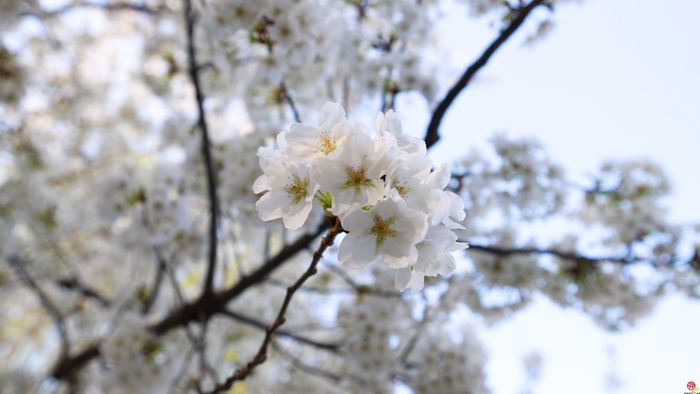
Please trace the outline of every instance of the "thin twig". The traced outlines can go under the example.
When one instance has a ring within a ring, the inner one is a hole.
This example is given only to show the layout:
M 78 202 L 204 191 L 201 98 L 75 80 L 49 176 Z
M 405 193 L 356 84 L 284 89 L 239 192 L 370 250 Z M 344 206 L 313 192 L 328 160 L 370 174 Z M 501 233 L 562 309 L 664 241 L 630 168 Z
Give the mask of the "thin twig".
M 499 36 L 490 44 L 477 60 L 468 67 L 463 74 L 438 105 L 433 113 L 424 138 L 427 147 L 430 147 L 440 140 L 439 128 L 443 118 L 448 109 L 462 90 L 464 90 L 479 70 L 484 67 L 492 56 L 513 34 L 521 26 L 528 16 L 535 8 L 544 3 L 544 0 L 534 0 L 524 6 L 520 7 L 515 10 L 517 13 L 506 28 L 500 32 Z
M 159 9 L 152 8 L 142 3 L 130 3 L 126 2 L 106 3 L 87 1 L 82 3 L 70 4 L 48 11 L 30 12 L 25 14 L 41 17 L 53 17 L 61 15 L 65 13 L 83 8 L 87 8 L 100 9 L 108 11 L 133 11 L 143 13 L 149 15 L 154 15 L 158 13 Z
M 167 267 L 167 262 L 161 252 L 159 248 L 154 247 L 154 251 L 156 256 L 156 261 L 157 265 L 154 280 L 150 293 L 147 298 L 144 302 L 142 308 L 142 314 L 148 314 L 155 303 L 155 301 L 160 293 L 161 285 L 163 281 Z
M 151 326 L 150 330 L 157 335 L 162 335 L 179 327 L 186 326 L 191 322 L 207 318 L 223 310 L 229 302 L 253 286 L 263 281 L 273 272 L 278 269 L 288 260 L 304 249 L 330 226 L 329 222 L 325 221 L 313 232 L 300 237 L 294 242 L 286 246 L 254 271 L 243 277 L 234 285 L 226 290 L 214 293 L 205 298 L 200 298 L 190 303 L 186 303 L 176 309 L 157 323 Z M 53 377 L 60 380 L 68 377 L 99 355 L 99 344 L 92 344 L 80 352 L 68 358 L 54 368 L 52 372 Z
M 214 370 L 207 361 L 205 355 L 206 349 L 205 334 L 207 330 L 207 320 L 203 320 L 201 326 L 201 333 L 198 339 L 190 326 L 186 324 L 182 327 L 186 336 L 191 344 L 192 348 L 199 356 L 200 369 L 210 375 L 214 382 L 218 381 L 218 378 Z M 176 296 L 177 302 L 181 305 L 185 303 L 184 295 L 175 275 L 175 273 L 171 266 L 166 265 L 166 272 L 172 287 Z
M 17 274 L 19 278 L 28 288 L 32 290 L 39 299 L 42 306 L 53 320 L 58 332 L 61 342 L 61 348 L 59 358 L 59 363 L 66 359 L 70 351 L 70 338 L 65 323 L 64 317 L 57 305 L 53 301 L 36 282 L 25 268 L 25 262 L 16 256 L 12 256 L 7 260 Z
M 400 298 L 401 294 L 397 292 L 387 291 L 380 289 L 376 289 L 366 285 L 355 284 L 350 287 L 341 287 L 327 288 L 308 286 L 301 288 L 300 291 L 325 295 L 332 294 L 369 295 L 380 297 L 393 298 Z M 270 278 L 265 282 L 276 287 L 285 287 L 289 286 L 283 282 L 273 278 Z
M 355 293 L 359 295 L 366 295 L 391 298 L 401 298 L 401 293 L 394 291 L 381 289 L 358 283 L 346 272 L 341 268 L 332 264 L 325 264 L 328 269 L 340 277 L 345 282 L 354 289 Z
M 276 335 L 280 337 L 285 337 L 310 346 L 320 349 L 335 353 L 338 353 L 340 345 L 336 343 L 325 343 L 291 333 L 281 329 L 277 331 Z M 268 326 L 268 324 L 253 318 L 239 313 L 230 309 L 226 309 L 220 313 L 220 314 L 231 318 L 242 323 L 249 325 L 256 328 L 265 330 Z
M 198 112 L 198 125 L 201 132 L 201 151 L 204 161 L 206 172 L 210 210 L 210 220 L 208 266 L 203 289 L 203 294 L 211 293 L 216 269 L 217 255 L 217 235 L 219 211 L 216 182 L 210 144 L 208 128 L 204 106 L 204 96 L 200 81 L 199 68 L 196 57 L 195 38 L 194 36 L 195 32 L 196 16 L 191 4 L 191 0 L 184 0 L 184 16 L 186 25 L 187 37 L 188 69 L 190 78 L 194 88 Z
M 273 272 L 282 266 L 284 262 L 306 248 L 312 241 L 329 228 L 329 222 L 325 221 L 314 232 L 301 237 L 291 244 L 287 245 L 274 256 L 254 271 L 243 277 L 233 286 L 223 291 L 212 294 L 210 298 L 196 300 L 177 309 L 158 323 L 151 327 L 152 331 L 158 334 L 164 333 L 189 322 L 210 316 L 224 309 L 227 303 L 235 298 L 251 287 L 263 281 Z
M 176 389 L 183 377 L 185 376 L 194 355 L 194 348 L 190 347 L 186 353 L 177 374 L 176 374 L 171 382 L 170 387 L 168 391 L 170 393 L 176 393 Z
M 57 285 L 63 289 L 72 290 L 78 293 L 84 297 L 88 299 L 92 299 L 96 301 L 105 307 L 109 307 L 111 303 L 107 298 L 100 294 L 97 290 L 93 289 L 82 283 L 75 277 L 71 277 L 67 278 L 59 279 L 56 282 Z
M 228 390 L 233 386 L 234 382 L 246 379 L 255 369 L 258 366 L 265 362 L 269 345 L 277 330 L 284 324 L 286 312 L 294 294 L 304 283 L 307 279 L 314 275 L 317 271 L 317 266 L 324 252 L 333 242 L 336 236 L 343 231 L 340 221 L 336 219 L 334 224 L 322 240 L 318 248 L 314 254 L 311 262 L 308 268 L 294 284 L 287 288 L 287 292 L 282 305 L 273 323 L 267 327 L 265 336 L 258 351 L 251 361 L 239 368 L 221 384 L 216 385 L 210 393 L 216 393 Z
M 296 368 L 308 374 L 330 380 L 336 383 L 342 380 L 342 376 L 315 366 L 310 365 L 292 354 L 275 341 L 273 341 L 271 345 L 273 349 L 277 352 L 291 364 Z
M 520 247 L 504 247 L 489 245 L 483 245 L 470 243 L 467 252 L 472 251 L 478 251 L 505 257 L 515 255 L 530 255 L 534 254 L 541 255 L 549 255 L 568 260 L 579 262 L 594 263 L 609 262 L 627 264 L 644 261 L 644 259 L 625 256 L 604 256 L 596 257 L 581 255 L 574 253 L 561 251 L 553 249 L 549 249 L 530 247 L 518 248 Z
M 288 89 L 285 83 L 283 81 L 280 85 L 281 92 L 285 99 L 289 105 L 294 117 L 295 121 L 299 123 L 301 122 L 301 117 L 299 113 L 298 109 L 293 99 L 290 94 Z

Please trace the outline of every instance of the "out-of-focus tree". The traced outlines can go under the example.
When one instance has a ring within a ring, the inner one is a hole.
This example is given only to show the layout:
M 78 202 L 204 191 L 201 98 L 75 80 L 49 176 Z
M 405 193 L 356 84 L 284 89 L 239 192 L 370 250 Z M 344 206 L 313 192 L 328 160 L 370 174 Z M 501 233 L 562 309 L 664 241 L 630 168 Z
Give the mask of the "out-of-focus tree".
M 658 164 L 642 161 L 605 162 L 586 185 L 574 184 L 538 141 L 495 135 L 489 152 L 471 151 L 446 167 L 428 160 L 425 152 L 440 140 L 441 121 L 455 99 L 519 29 L 529 30 L 528 44 L 548 33 L 564 0 L 462 0 L 473 17 L 493 20 L 494 39 L 461 73 L 444 64 L 449 49 L 434 28 L 442 18 L 443 2 L 435 0 L 168 0 L 62 1 L 4 0 L 0 6 L 0 351 L 0 386 L 2 393 L 57 392 L 147 393 L 209 391 L 264 393 L 390 392 L 400 385 L 419 393 L 488 393 L 484 370 L 486 355 L 472 329 L 455 317 L 466 308 L 495 323 L 526 307 L 537 294 L 587 314 L 608 330 L 625 328 L 647 314 L 664 294 L 677 291 L 695 299 L 700 295 L 697 227 L 670 224 L 662 201 L 669 193 L 669 182 Z M 398 98 L 409 94 L 422 97 L 431 114 L 422 139 L 403 134 L 394 107 Z M 565 221 L 568 226 L 546 242 L 534 239 L 529 227 Z M 355 122 L 378 110 L 382 112 L 373 128 Z M 539 373 L 539 358 L 529 368 L 533 381 Z M 337 166 L 359 160 L 358 168 Z

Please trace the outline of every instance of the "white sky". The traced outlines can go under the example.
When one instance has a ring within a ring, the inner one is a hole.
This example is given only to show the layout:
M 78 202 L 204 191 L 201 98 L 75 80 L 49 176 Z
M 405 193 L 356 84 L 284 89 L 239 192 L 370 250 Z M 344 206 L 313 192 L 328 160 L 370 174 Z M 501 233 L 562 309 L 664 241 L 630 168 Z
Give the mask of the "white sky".
M 458 98 L 442 124 L 443 140 L 431 154 L 440 161 L 448 161 L 474 146 L 483 146 L 495 131 L 505 131 L 514 136 L 536 136 L 567 170 L 570 177 L 581 180 L 607 158 L 649 158 L 662 164 L 671 178 L 674 190 L 667 202 L 674 222 L 700 223 L 699 185 L 697 172 L 700 167 L 700 22 L 700 0 L 588 0 L 561 6 L 554 15 L 555 31 L 533 47 L 522 46 L 526 34 L 518 34 L 495 56 L 473 85 Z M 482 338 L 490 349 L 489 382 L 495 393 L 517 393 L 524 386 L 523 356 L 532 350 L 541 351 L 544 363 L 542 379 L 535 388 L 535 393 L 606 393 L 605 379 L 611 365 L 623 384 L 616 393 L 683 393 L 688 379 L 700 383 L 700 341 L 697 334 L 700 321 L 700 304 L 674 295 L 661 302 L 653 314 L 622 334 L 611 334 L 600 329 L 586 316 L 573 310 L 564 310 L 543 299 L 512 319 L 482 332 Z M 469 63 L 496 34 L 484 21 L 468 20 L 462 7 L 451 7 L 441 37 L 452 37 L 447 45 L 456 49 L 455 66 Z M 421 135 L 427 116 L 425 107 L 406 100 L 397 107 L 406 127 Z M 412 110 L 401 113 L 402 105 Z M 525 27 L 533 31 L 535 23 Z

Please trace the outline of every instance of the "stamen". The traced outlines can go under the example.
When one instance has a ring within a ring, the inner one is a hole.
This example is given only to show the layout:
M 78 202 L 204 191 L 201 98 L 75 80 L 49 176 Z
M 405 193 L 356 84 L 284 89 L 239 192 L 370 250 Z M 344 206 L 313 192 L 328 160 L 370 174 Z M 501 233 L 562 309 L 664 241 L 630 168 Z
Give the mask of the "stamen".
M 285 191 L 290 195 L 294 204 L 298 203 L 306 198 L 308 194 L 309 179 L 302 180 L 300 177 L 295 175 L 293 178 L 293 182 L 285 187 Z
M 396 231 L 391 227 L 395 222 L 395 218 L 391 217 L 385 219 L 377 215 L 374 218 L 374 226 L 370 229 L 370 233 L 376 237 L 376 246 L 379 247 L 383 244 L 386 239 L 396 236 Z
M 345 188 L 355 188 L 358 192 L 362 186 L 370 186 L 373 182 L 367 178 L 366 169 L 362 167 L 358 169 L 351 167 L 346 167 L 346 176 Z

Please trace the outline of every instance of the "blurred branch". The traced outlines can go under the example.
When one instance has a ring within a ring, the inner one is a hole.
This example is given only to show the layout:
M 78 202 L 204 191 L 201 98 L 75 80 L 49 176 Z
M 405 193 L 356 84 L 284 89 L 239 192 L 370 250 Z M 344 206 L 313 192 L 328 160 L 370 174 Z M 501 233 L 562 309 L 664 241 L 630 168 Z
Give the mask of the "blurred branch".
M 277 341 L 273 341 L 271 345 L 273 349 L 277 352 L 292 365 L 296 368 L 308 374 L 330 380 L 334 382 L 338 382 L 342 380 L 342 376 L 315 366 L 310 365 L 300 359 L 282 347 Z
M 157 335 L 162 335 L 178 327 L 185 326 L 191 322 L 201 320 L 205 320 L 224 309 L 228 303 L 249 288 L 263 281 L 271 273 L 278 269 L 289 259 L 308 247 L 308 245 L 329 227 L 330 223 L 325 221 L 313 232 L 300 237 L 293 243 L 286 246 L 274 256 L 248 275 L 243 277 L 234 285 L 226 290 L 209 294 L 190 303 L 186 303 L 173 311 L 157 323 L 150 327 L 151 331 Z M 68 377 L 81 368 L 89 361 L 99 356 L 99 344 L 94 344 L 75 355 L 68 358 L 53 369 L 52 376 L 60 380 Z
M 529 247 L 522 248 L 502 247 L 490 245 L 482 245 L 470 243 L 467 251 L 473 250 L 488 253 L 502 257 L 506 257 L 516 255 L 530 255 L 534 254 L 541 255 L 551 255 L 562 259 L 580 262 L 592 263 L 611 262 L 624 264 L 628 264 L 636 262 L 643 261 L 643 259 L 632 257 L 611 256 L 597 257 L 591 257 L 569 252 L 565 252 L 553 249 L 549 249 Z
M 451 105 L 457 97 L 468 85 L 479 70 L 485 66 L 494 54 L 520 27 L 532 11 L 537 7 L 544 4 L 545 0 L 532 0 L 529 4 L 516 8 L 512 11 L 515 15 L 507 27 L 501 31 L 499 35 L 486 49 L 477 60 L 468 67 L 460 78 L 448 92 L 433 112 L 431 119 L 424 138 L 427 147 L 430 147 L 440 140 L 439 128 L 444 116 Z
M 324 295 L 335 294 L 339 295 L 343 294 L 354 295 L 370 295 L 379 297 L 396 298 L 401 297 L 400 293 L 377 289 L 364 285 L 357 285 L 353 287 L 339 288 L 340 287 L 328 288 L 309 286 L 301 288 L 300 291 Z M 285 288 L 289 285 L 272 277 L 265 282 L 271 285 L 280 288 Z
M 46 11 L 40 11 L 36 13 L 26 13 L 29 15 L 40 17 L 54 17 L 79 9 L 100 9 L 108 11 L 133 11 L 143 13 L 149 15 L 154 15 L 159 13 L 161 9 L 152 8 L 142 3 L 132 3 L 126 2 L 108 3 L 87 1 L 73 4 L 68 4 L 52 10 Z
M 234 382 L 246 379 L 253 371 L 258 366 L 265 362 L 267 358 L 267 351 L 271 341 L 277 330 L 284 324 L 286 312 L 294 294 L 304 283 L 310 277 L 314 275 L 317 271 L 317 266 L 325 250 L 333 244 L 335 237 L 343 231 L 340 220 L 336 218 L 333 226 L 329 230 L 316 251 L 314 252 L 312 260 L 308 268 L 294 284 L 287 288 L 287 293 L 275 319 L 272 324 L 267 327 L 264 339 L 258 351 L 251 361 L 244 366 L 238 369 L 222 383 L 216 385 L 210 393 L 216 393 L 229 390 L 233 386 Z
M 194 32 L 197 17 L 192 7 L 191 0 L 184 0 L 184 16 L 186 25 L 187 39 L 188 69 L 189 75 L 194 88 L 198 112 L 198 126 L 201 132 L 201 151 L 204 161 L 206 172 L 210 210 L 209 248 L 208 259 L 208 266 L 204 284 L 203 293 L 206 294 L 211 293 L 216 269 L 217 255 L 217 235 L 219 211 L 219 207 L 217 193 L 217 188 L 211 151 L 208 127 L 204 106 L 204 96 L 200 81 L 199 73 L 200 69 L 197 62 Z
M 298 342 L 331 352 L 336 353 L 338 352 L 339 344 L 333 343 L 325 343 L 297 335 L 284 330 L 278 330 L 276 335 L 282 337 L 290 338 Z M 267 328 L 268 324 L 261 321 L 234 311 L 230 309 L 224 309 L 220 314 L 253 327 L 264 330 Z
M 346 272 L 341 268 L 332 264 L 326 264 L 326 266 L 331 272 L 335 274 L 351 287 L 355 294 L 360 295 L 366 295 L 391 298 L 401 298 L 401 293 L 392 290 L 388 290 L 372 287 L 368 285 L 358 283 Z M 337 291 L 343 289 L 331 289 L 331 291 Z
M 227 303 L 251 287 L 265 280 L 269 274 L 275 271 L 286 261 L 300 251 L 306 248 L 315 239 L 329 227 L 329 222 L 324 222 L 313 233 L 304 235 L 291 244 L 285 247 L 274 256 L 250 274 L 241 278 L 235 285 L 223 291 L 213 293 L 209 296 L 200 298 L 192 303 L 186 304 L 174 311 L 158 323 L 151 327 L 152 331 L 157 334 L 162 334 L 172 329 L 198 319 L 204 319 L 223 310 Z
M 54 322 L 60 338 L 61 344 L 61 348 L 59 358 L 59 363 L 66 359 L 70 351 L 70 341 L 64 318 L 58 307 L 54 302 L 41 288 L 32 277 L 26 269 L 25 265 L 26 263 L 16 256 L 12 256 L 8 258 L 8 262 L 15 271 L 20 280 L 38 297 L 42 306 Z
M 75 277 L 70 277 L 68 278 L 58 279 L 56 282 L 57 285 L 63 289 L 68 290 L 76 291 L 85 298 L 92 299 L 96 301 L 105 307 L 109 307 L 111 303 L 108 299 L 95 290 L 82 283 Z
M 280 89 L 283 96 L 289 105 L 294 117 L 295 121 L 299 123 L 302 121 L 297 107 L 293 99 L 290 94 L 288 89 L 285 83 L 283 81 L 280 85 Z
M 55 378 L 59 380 L 69 380 L 78 371 L 90 361 L 99 356 L 99 344 L 93 344 L 88 346 L 80 352 L 69 357 L 64 358 L 60 363 L 55 366 L 51 374 Z
M 152 286 L 151 291 L 147 298 L 144 302 L 142 306 L 142 313 L 147 314 L 149 313 L 157 298 L 167 269 L 167 262 L 161 252 L 159 248 L 154 247 L 154 251 L 156 256 L 156 260 L 157 264 L 155 277 L 154 278 L 154 282 Z

